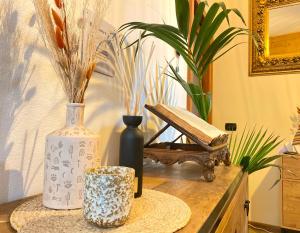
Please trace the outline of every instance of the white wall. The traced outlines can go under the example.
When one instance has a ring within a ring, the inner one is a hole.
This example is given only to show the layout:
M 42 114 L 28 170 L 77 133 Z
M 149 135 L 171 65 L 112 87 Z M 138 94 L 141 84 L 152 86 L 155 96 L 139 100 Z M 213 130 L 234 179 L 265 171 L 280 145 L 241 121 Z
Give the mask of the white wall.
M 52 68 L 51 63 L 45 50 L 35 22 L 34 10 L 32 2 L 28 0 L 19 0 L 15 1 L 5 0 L 0 0 L 1 8 L 5 3 L 14 4 L 13 8 L 6 12 L 6 16 L 0 24 L 5 26 L 0 31 L 0 186 L 0 203 L 39 193 L 42 191 L 43 171 L 43 163 L 45 136 L 50 132 L 63 126 L 65 117 L 65 108 L 66 100 L 56 74 Z M 123 112 L 118 89 L 109 78 L 94 75 L 87 93 L 86 102 L 86 122 L 87 126 L 100 134 L 101 138 L 103 159 L 103 163 L 115 164 L 118 159 L 118 150 L 119 132 L 122 125 L 121 117 Z M 149 0 L 145 1 L 135 0 L 112 0 L 106 19 L 117 28 L 123 23 L 133 20 L 151 21 L 173 23 L 175 22 L 174 0 Z M 156 56 L 158 60 L 164 60 L 173 56 L 173 51 L 158 43 L 156 50 Z M 177 93 L 179 105 L 185 106 L 185 94 L 179 87 Z
M 289 74 L 268 76 L 252 77 L 248 77 L 248 43 L 233 50 L 214 64 L 213 103 L 213 123 L 220 128 L 224 129 L 225 122 L 236 122 L 240 131 L 246 124 L 251 127 L 255 123 L 258 127 L 263 126 L 287 141 L 291 139 L 292 118 L 296 115 L 296 107 L 299 106 L 300 94 L 299 90 L 300 84 L 300 74 Z M 249 185 L 251 204 L 251 211 L 250 220 L 275 225 L 281 225 L 281 184 L 270 190 L 271 185 L 279 178 L 279 173 L 277 169 L 267 169 L 250 176 Z M 248 1 L 225 0 L 227 7 L 239 8 L 248 23 Z M 236 17 L 233 17 L 233 24 L 240 26 L 239 21 Z M 247 37 L 242 40 L 248 42 Z

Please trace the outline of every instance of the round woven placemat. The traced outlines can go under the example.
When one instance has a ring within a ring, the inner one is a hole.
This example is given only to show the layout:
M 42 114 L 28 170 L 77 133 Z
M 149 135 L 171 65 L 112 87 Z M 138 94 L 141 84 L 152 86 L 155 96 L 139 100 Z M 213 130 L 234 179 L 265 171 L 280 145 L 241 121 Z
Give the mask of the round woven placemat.
M 53 210 L 46 208 L 42 205 L 42 197 L 40 196 L 24 203 L 15 209 L 11 216 L 10 220 L 12 227 L 20 233 L 77 233 L 99 233 L 103 232 L 124 233 L 172 233 L 184 227 L 188 222 L 191 216 L 191 211 L 186 203 L 174 196 L 157 191 L 145 189 L 144 188 L 142 197 L 134 200 L 133 205 L 129 219 L 123 226 L 116 228 L 110 228 L 106 229 L 100 228 L 85 221 L 83 217 L 82 210 Z

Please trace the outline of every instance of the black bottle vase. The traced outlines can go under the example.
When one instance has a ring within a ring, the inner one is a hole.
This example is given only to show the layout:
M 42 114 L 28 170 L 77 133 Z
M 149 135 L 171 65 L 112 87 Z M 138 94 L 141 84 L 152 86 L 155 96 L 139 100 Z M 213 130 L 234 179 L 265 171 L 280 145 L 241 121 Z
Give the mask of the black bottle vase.
M 137 127 L 141 124 L 143 117 L 141 116 L 131 116 L 127 115 L 123 117 L 123 121 L 126 127 L 121 134 L 120 141 L 120 145 L 119 162 L 120 166 L 130 167 L 135 169 L 135 175 L 138 179 L 138 184 L 137 191 L 134 195 L 135 199 L 142 195 L 142 188 L 143 166 L 143 157 L 144 143 L 144 139 L 143 132 Z

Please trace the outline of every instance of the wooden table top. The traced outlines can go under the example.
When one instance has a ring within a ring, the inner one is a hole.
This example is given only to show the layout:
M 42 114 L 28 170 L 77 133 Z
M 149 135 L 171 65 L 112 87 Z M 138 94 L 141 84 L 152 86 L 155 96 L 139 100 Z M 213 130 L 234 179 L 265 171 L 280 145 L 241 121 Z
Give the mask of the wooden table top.
M 196 164 L 192 163 L 186 163 L 179 165 L 175 165 L 168 167 L 148 161 L 147 162 L 144 167 L 144 188 L 147 188 L 171 194 L 183 200 L 188 204 L 192 211 L 192 216 L 190 222 L 186 227 L 178 232 L 183 233 L 203 232 L 207 233 L 218 219 L 230 201 L 241 178 L 241 169 L 233 166 L 228 167 L 220 166 L 215 168 L 216 179 L 210 183 L 205 182 L 199 178 L 200 173 L 199 171 L 200 167 Z M 10 215 L 16 207 L 28 199 L 28 198 L 17 201 L 0 205 L 0 233 L 11 233 L 16 232 L 10 227 L 9 220 Z

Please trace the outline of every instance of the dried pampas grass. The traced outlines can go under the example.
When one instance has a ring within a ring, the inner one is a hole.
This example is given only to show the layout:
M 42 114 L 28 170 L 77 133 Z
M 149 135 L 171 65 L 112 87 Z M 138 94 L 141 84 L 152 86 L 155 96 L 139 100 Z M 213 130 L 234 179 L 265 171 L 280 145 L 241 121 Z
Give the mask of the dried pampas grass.
M 171 79 L 167 74 L 169 65 L 163 66 L 165 67 L 160 67 L 159 64 L 156 64 L 154 76 L 151 72 L 148 76 L 147 80 L 147 84 L 145 87 L 145 93 L 146 91 L 148 97 L 146 102 L 150 105 L 162 104 L 170 106 L 174 106 L 176 105 L 174 80 Z
M 126 41 L 122 41 L 122 48 L 120 45 L 123 37 L 117 34 L 112 34 L 105 42 L 105 46 L 102 47 L 107 47 L 105 53 L 107 58 L 106 59 L 114 70 L 116 79 L 114 80 L 119 83 L 122 89 L 123 97 L 122 101 L 123 101 L 126 111 L 126 115 L 143 115 L 143 110 L 147 99 L 147 95 L 145 87 L 146 85 L 147 76 L 151 63 L 151 59 L 153 54 L 154 48 L 154 44 L 151 45 L 149 53 L 146 54 L 143 48 L 144 42 L 140 41 L 137 43 L 129 47 Z M 101 56 L 101 50 L 98 55 Z
M 139 42 L 128 47 L 128 43 L 123 36 L 117 33 L 111 33 L 100 47 L 97 54 L 99 60 L 103 60 L 111 67 L 114 69 L 115 77 L 114 81 L 122 88 L 122 99 L 127 115 L 143 115 L 144 107 L 145 103 L 152 105 L 161 104 L 172 106 L 176 106 L 175 89 L 175 84 L 174 80 L 168 77 L 168 63 L 163 68 L 157 63 L 152 62 L 152 60 L 154 49 L 154 44 L 151 45 L 147 54 L 144 50 L 145 44 L 139 40 Z
M 64 90 L 70 103 L 82 103 L 84 100 L 84 95 L 95 67 L 96 61 L 96 52 L 98 44 L 97 38 L 97 34 L 99 30 L 100 23 L 108 4 L 108 0 L 78 0 L 74 1 L 60 0 L 33 0 L 42 35 L 46 45 L 52 55 L 54 67 L 61 79 Z
M 175 81 L 167 76 L 169 65 L 167 64 L 163 67 L 159 66 L 159 64 L 156 64 L 154 71 L 155 72 L 149 73 L 146 83 L 145 90 L 147 94 L 147 104 L 152 105 L 163 104 L 169 106 L 177 106 L 177 101 L 175 91 Z M 165 123 L 163 120 L 152 113 L 146 110 L 145 110 L 144 114 L 145 118 L 144 124 L 142 126 L 143 131 L 146 132 L 145 137 L 150 139 L 153 135 L 153 134 L 161 129 Z M 170 131 L 169 128 L 168 134 L 169 136 L 175 134 L 174 130 Z

